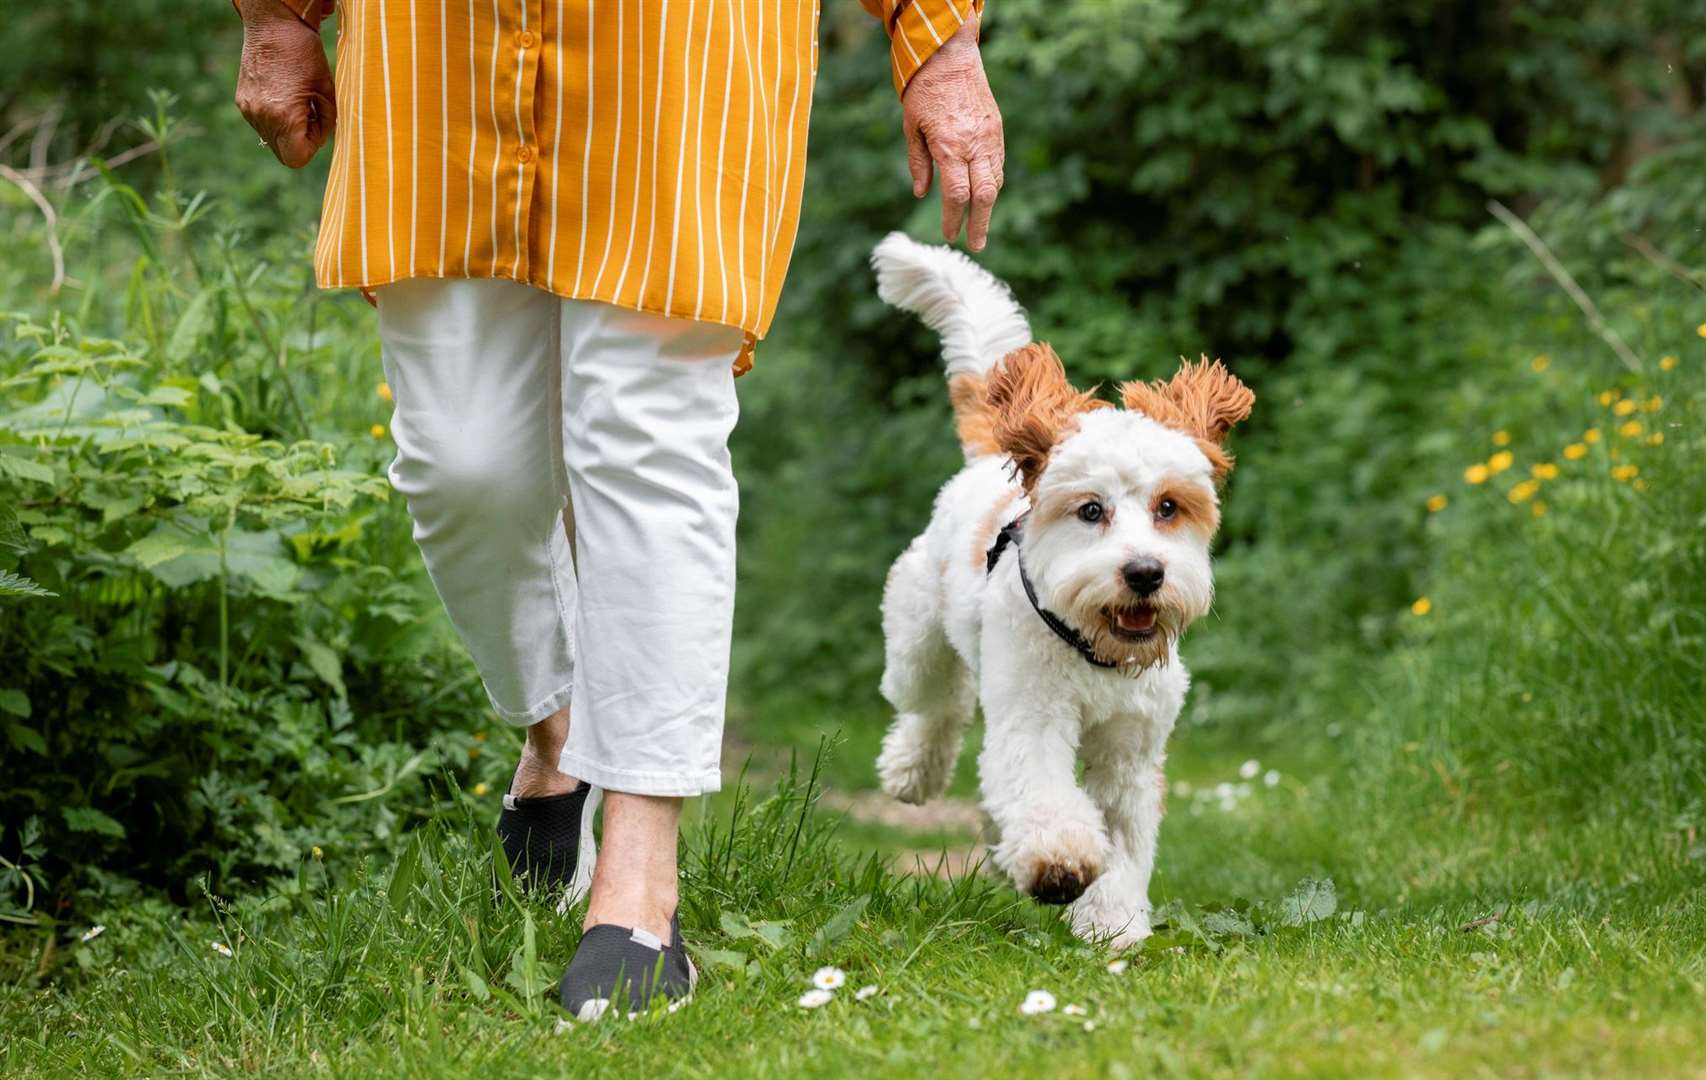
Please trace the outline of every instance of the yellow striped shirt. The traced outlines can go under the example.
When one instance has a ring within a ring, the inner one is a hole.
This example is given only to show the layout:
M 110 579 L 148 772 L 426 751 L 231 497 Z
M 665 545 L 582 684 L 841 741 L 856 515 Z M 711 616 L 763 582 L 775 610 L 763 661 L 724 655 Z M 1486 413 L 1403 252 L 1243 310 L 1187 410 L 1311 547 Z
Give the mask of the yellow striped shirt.
M 315 259 L 317 281 L 324 287 L 374 287 L 409 277 L 490 277 L 512 279 L 565 296 L 728 324 L 748 334 L 737 371 L 750 366 L 751 346 L 768 331 L 792 251 L 804 174 L 807 126 L 817 59 L 817 0 L 340 0 L 336 67 L 337 131 Z M 983 0 L 860 0 L 888 28 L 893 79 L 898 91 Z M 286 0 L 310 24 L 318 23 L 320 0 Z

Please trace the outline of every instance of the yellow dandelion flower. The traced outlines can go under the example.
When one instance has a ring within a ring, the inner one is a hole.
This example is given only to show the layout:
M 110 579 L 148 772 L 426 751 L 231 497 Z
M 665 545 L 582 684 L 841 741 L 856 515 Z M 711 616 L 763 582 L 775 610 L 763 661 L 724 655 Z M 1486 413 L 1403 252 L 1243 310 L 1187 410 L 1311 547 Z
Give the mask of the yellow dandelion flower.
M 1563 451 L 1563 456 L 1569 460 L 1579 460 L 1586 456 L 1588 449 L 1584 443 L 1573 443 L 1566 446 Z
M 375 423 L 370 429 L 370 435 L 375 439 L 379 439 L 385 437 L 386 433 L 386 427 L 382 424 Z
M 1469 466 L 1464 473 L 1464 478 L 1467 483 L 1477 485 L 1485 482 L 1491 474 L 1487 465 L 1479 463 Z
M 1655 412 L 1660 410 L 1663 405 L 1663 401 L 1662 397 L 1658 395 L 1654 395 L 1641 405 L 1645 412 Z
M 1425 505 L 1427 510 L 1431 513 L 1436 513 L 1441 511 L 1448 506 L 1449 500 L 1447 496 L 1443 494 L 1437 494 L 1427 499 Z
M 1647 442 L 1651 445 L 1657 446 L 1664 444 L 1664 434 L 1661 432 L 1654 432 L 1648 437 Z
M 1678 358 L 1673 355 L 1667 355 L 1660 358 L 1659 365 L 1661 370 L 1668 371 L 1675 369 L 1678 365 Z
M 1501 451 L 1492 455 L 1486 463 L 1490 474 L 1497 474 L 1509 469 L 1514 462 L 1514 456 L 1508 451 Z
M 480 748 L 477 746 L 468 747 L 467 755 L 470 760 L 476 759 L 480 756 L 481 752 Z
M 1601 438 L 1601 431 L 1597 428 L 1590 428 L 1585 431 L 1583 435 L 1583 441 L 1590 444 L 1599 442 Z
M 1428 615 L 1431 611 L 1432 607 L 1430 599 L 1424 596 L 1415 600 L 1410 607 L 1412 614 L 1419 617 Z
M 1495 446 L 1500 447 L 1504 447 L 1509 445 L 1511 441 L 1511 437 L 1507 430 L 1498 430 L 1492 436 L 1492 441 Z
M 1551 360 L 1549 355 L 1542 354 L 1533 358 L 1531 362 L 1531 367 L 1534 372 L 1539 373 L 1544 371 L 1549 367 Z
M 1627 416 L 1634 412 L 1638 407 L 1635 401 L 1629 399 L 1625 399 L 1617 402 L 1612 410 L 1615 416 Z
M 1531 466 L 1531 475 L 1538 480 L 1549 480 L 1557 478 L 1559 474 L 1559 469 L 1557 465 L 1552 463 L 1541 463 Z
M 1640 421 L 1636 420 L 1631 420 L 1621 425 L 1618 429 L 1619 435 L 1625 438 L 1633 438 L 1642 434 L 1644 429 Z
M 1621 391 L 1616 388 L 1613 388 L 1602 391 L 1598 396 L 1599 403 L 1603 406 L 1610 406 L 1621 397 Z
M 482 797 L 488 793 L 489 789 L 489 785 L 484 782 L 477 782 L 472 789 L 472 794 L 477 797 Z
M 1613 468 L 1610 473 L 1614 478 L 1620 481 L 1628 481 L 1633 479 L 1639 474 L 1639 469 L 1637 465 L 1633 464 L 1624 464 Z
M 315 844 L 311 849 L 312 858 L 318 861 L 323 860 L 324 856 L 323 848 Z
M 383 400 L 389 403 L 394 401 L 393 393 L 387 381 L 381 381 L 376 388 L 377 395 Z
M 486 742 L 488 735 L 484 732 L 477 732 L 473 735 L 473 739 L 477 742 Z
M 1533 516 L 1537 518 L 1544 517 L 1548 511 L 1548 506 L 1543 500 L 1535 500 L 1530 505 L 1530 509 Z
M 1697 333 L 1701 338 L 1706 338 L 1706 323 L 1702 323 L 1697 328 Z
M 1633 483 L 1632 487 L 1639 492 L 1643 492 L 1647 490 L 1648 485 L 1646 480 L 1642 479 L 1636 479 Z
M 1539 480 L 1529 479 L 1520 482 L 1512 487 L 1507 494 L 1508 500 L 1513 504 L 1523 502 L 1531 498 L 1539 491 L 1540 485 Z

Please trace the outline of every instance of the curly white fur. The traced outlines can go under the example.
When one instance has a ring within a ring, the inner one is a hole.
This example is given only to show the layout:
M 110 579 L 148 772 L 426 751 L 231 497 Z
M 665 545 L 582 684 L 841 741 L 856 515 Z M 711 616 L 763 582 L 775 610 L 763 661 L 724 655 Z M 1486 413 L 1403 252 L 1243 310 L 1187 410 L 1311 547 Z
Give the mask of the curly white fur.
M 1025 315 L 1008 288 L 963 254 L 947 247 L 923 245 L 896 231 L 881 241 L 872 253 L 871 262 L 877 276 L 879 296 L 889 304 L 918 315 L 923 322 L 941 335 L 948 375 L 984 373 L 1010 351 L 1028 343 L 1032 337 Z
M 1083 414 L 1056 447 L 1030 492 L 1021 487 L 1004 455 L 978 454 L 940 490 L 929 525 L 892 566 L 882 600 L 887 660 L 881 690 L 896 712 L 877 765 L 885 792 L 915 804 L 940 795 L 950 779 L 963 734 L 981 704 L 987 730 L 979 763 L 982 804 L 998 832 L 992 858 L 1018 888 L 1049 902 L 1070 902 L 1069 917 L 1080 935 L 1124 947 L 1150 933 L 1148 890 L 1162 808 L 1164 750 L 1190 682 L 1176 649 L 1178 631 L 1208 610 L 1213 592 L 1208 546 L 1213 527 L 1183 528 L 1152 510 L 1170 492 L 1189 491 L 1201 506 L 1217 507 L 1212 466 L 1194 439 L 1138 413 L 1108 408 Z M 873 255 L 882 297 L 923 317 L 941 333 L 948 375 L 986 375 L 1005 353 L 1030 341 L 1023 314 L 1004 286 L 962 255 L 893 235 Z M 1135 601 L 1124 570 L 1140 558 L 1161 564 L 1165 583 L 1144 601 L 1155 607 L 1157 633 L 1115 670 L 1093 666 L 1046 627 L 1026 598 L 1020 579 L 1021 559 L 1041 602 L 1101 647 L 1112 641 L 1109 612 Z M 1030 509 L 1020 542 L 987 574 L 983 555 L 1000 527 Z M 1076 511 L 1090 498 L 1099 501 L 1106 515 L 1092 524 Z M 1086 763 L 1082 788 L 1074 776 L 1079 757 Z

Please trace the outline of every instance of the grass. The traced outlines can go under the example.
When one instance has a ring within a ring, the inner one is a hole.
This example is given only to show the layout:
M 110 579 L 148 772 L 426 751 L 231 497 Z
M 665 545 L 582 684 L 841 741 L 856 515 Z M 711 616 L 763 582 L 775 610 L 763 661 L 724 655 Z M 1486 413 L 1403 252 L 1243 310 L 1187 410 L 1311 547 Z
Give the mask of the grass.
M 305 863 L 296 895 L 211 903 L 201 917 L 116 915 L 103 936 L 83 945 L 82 975 L 39 990 L 19 981 L 0 993 L 0 1071 L 10 1074 L 522 1075 L 572 1073 L 826 1075 L 1042 1071 L 1082 1075 L 1344 1074 L 1699 1075 L 1706 1052 L 1706 852 L 1687 838 L 1590 825 L 1538 832 L 1426 811 L 1409 823 L 1360 817 L 1330 783 L 1282 765 L 1283 781 L 1224 811 L 1216 801 L 1174 798 L 1154 893 L 1170 924 L 1116 976 L 1104 953 L 1074 940 L 1055 915 L 983 876 L 946 881 L 897 875 L 836 835 L 836 815 L 815 808 L 815 778 L 788 775 L 757 805 L 732 795 L 688 837 L 683 921 L 704 975 L 696 1002 L 678 1015 L 559 1032 L 552 985 L 573 948 L 575 920 L 509 894 L 493 904 L 487 824 L 476 817 L 419 831 L 390 866 L 339 867 L 336 851 Z M 1185 738 L 1173 774 L 1200 787 L 1231 775 L 1237 763 L 1209 740 Z M 809 1012 L 795 1002 L 821 964 L 846 968 L 849 983 L 829 1006 Z M 1287 916 L 1285 900 L 1303 878 L 1337 881 L 1336 908 Z M 1039 987 L 1088 1014 L 1021 1016 L 1018 1002 Z M 856 1003 L 851 989 L 869 983 L 881 993 Z M 234 957 L 216 954 L 209 941 L 232 943 Z

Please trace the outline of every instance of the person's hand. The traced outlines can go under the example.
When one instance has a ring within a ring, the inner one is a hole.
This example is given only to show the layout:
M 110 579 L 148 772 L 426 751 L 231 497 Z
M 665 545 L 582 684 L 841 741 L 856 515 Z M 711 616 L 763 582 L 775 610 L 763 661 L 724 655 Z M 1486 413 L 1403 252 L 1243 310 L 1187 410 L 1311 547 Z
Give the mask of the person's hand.
M 929 191 L 933 167 L 941 179 L 944 238 L 951 242 L 957 239 L 970 208 L 967 244 L 974 251 L 984 248 L 992 209 L 1003 183 L 1004 139 L 1001 116 L 987 81 L 977 43 L 976 19 L 970 19 L 915 72 L 903 95 L 903 122 L 915 197 L 923 198 Z
M 329 138 L 336 121 L 335 86 L 319 33 L 278 0 L 241 0 L 244 36 L 235 100 L 244 117 L 283 164 L 295 169 L 306 165 Z

